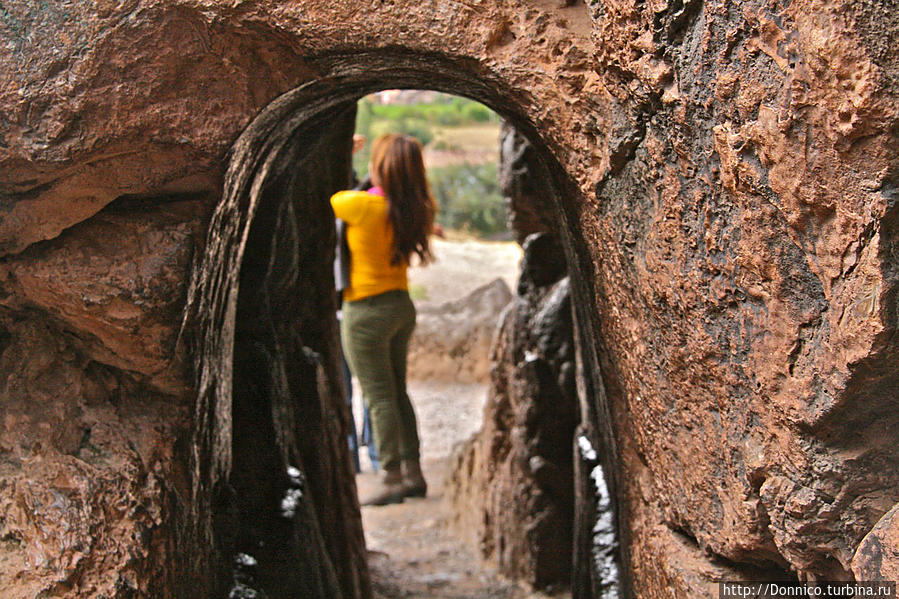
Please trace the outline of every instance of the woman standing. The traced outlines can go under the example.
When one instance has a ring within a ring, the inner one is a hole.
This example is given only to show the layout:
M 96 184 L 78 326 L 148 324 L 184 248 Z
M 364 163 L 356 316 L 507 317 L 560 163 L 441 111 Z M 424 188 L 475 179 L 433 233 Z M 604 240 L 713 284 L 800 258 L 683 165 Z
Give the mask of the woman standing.
M 432 260 L 428 240 L 434 224 L 435 206 L 428 187 L 419 142 L 412 137 L 401 135 L 386 135 L 374 140 L 369 171 L 373 187 L 365 191 L 342 191 L 331 197 L 334 215 L 346 223 L 346 238 L 351 257 L 350 284 L 344 291 L 341 336 L 350 367 L 360 382 L 364 398 L 370 409 L 375 442 L 381 464 L 379 483 L 372 495 L 362 501 L 362 505 L 382 505 L 402 502 L 405 497 L 425 497 L 427 486 L 421 471 L 416 417 L 406 389 L 406 364 L 408 343 L 415 325 L 415 309 L 408 293 L 407 268 L 413 253 L 423 265 Z

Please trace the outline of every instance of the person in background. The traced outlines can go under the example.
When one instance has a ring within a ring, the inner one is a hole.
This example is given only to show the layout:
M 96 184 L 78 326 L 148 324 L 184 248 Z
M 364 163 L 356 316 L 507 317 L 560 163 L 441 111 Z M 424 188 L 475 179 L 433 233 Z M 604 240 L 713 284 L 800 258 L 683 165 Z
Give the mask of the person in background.
M 364 399 L 370 409 L 372 426 L 381 468 L 377 485 L 371 496 L 362 499 L 362 505 L 382 505 L 401 502 L 407 497 L 425 497 L 428 488 L 420 467 L 420 447 L 415 413 L 406 388 L 406 367 L 408 344 L 415 325 L 415 309 L 408 292 L 407 268 L 413 256 L 423 265 L 432 260 L 428 238 L 434 227 L 435 205 L 427 183 L 420 143 L 411 136 L 387 134 L 373 142 L 369 173 L 373 186 L 367 190 L 340 191 L 331 197 L 335 217 L 346 223 L 346 240 L 352 257 L 349 286 L 343 291 L 342 343 L 351 369 L 360 382 Z
M 348 441 L 355 473 L 361 473 L 361 467 L 359 451 L 360 442 L 353 413 L 353 394 L 352 377 L 345 354 L 341 347 L 341 370 L 344 386 L 344 396 L 350 419 L 350 429 L 348 435 Z M 335 282 L 337 294 L 337 320 L 339 325 L 342 320 L 342 295 L 349 278 L 343 274 L 348 252 L 345 246 L 345 223 L 339 219 L 335 219 L 335 223 L 337 235 L 337 250 L 334 264 Z
M 361 473 L 360 446 L 366 446 L 372 468 L 376 473 L 379 466 L 377 454 L 372 436 L 370 420 L 370 412 L 368 407 L 363 407 L 363 422 L 361 436 L 357 434 L 357 429 L 353 412 L 353 394 L 352 375 L 344 353 L 341 347 L 341 362 L 345 393 L 345 400 L 349 410 L 351 428 L 348 436 L 348 440 L 354 467 L 356 474 Z M 346 224 L 340 218 L 335 218 L 336 240 L 334 267 L 334 277 L 338 303 L 337 319 L 339 324 L 342 319 L 343 290 L 349 286 L 350 268 L 351 259 L 349 249 L 346 242 Z M 365 136 L 360 134 L 354 134 L 352 141 L 352 155 L 363 149 L 366 142 Z M 352 174 L 354 190 L 368 189 L 371 185 L 368 175 L 360 183 L 354 170 Z

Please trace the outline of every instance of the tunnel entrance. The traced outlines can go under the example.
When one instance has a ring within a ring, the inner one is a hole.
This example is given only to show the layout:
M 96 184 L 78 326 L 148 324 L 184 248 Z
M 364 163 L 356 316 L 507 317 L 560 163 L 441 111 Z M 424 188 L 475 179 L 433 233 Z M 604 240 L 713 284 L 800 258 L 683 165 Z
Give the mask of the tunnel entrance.
M 538 169 L 538 191 L 550 204 L 576 298 L 589 298 L 588 279 L 580 275 L 577 241 L 572 237 L 563 199 L 575 191 L 570 178 L 551 155 L 538 131 L 522 115 L 525 98 L 497 81 L 434 57 L 393 54 L 322 59 L 331 73 L 278 98 L 253 121 L 234 146 L 222 200 L 213 216 L 206 251 L 192 281 L 189 306 L 197 321 L 200 385 L 196 414 L 196 493 L 209 499 L 214 515 L 215 544 L 223 561 L 235 559 L 233 589 L 260 585 L 270 596 L 347 597 L 368 596 L 370 588 L 358 515 L 348 522 L 346 514 L 359 514 L 346 441 L 348 422 L 341 398 L 334 296 L 330 270 L 333 224 L 327 197 L 347 185 L 355 101 L 367 93 L 388 88 L 428 88 L 471 97 L 495 109 L 533 144 Z M 613 513 L 615 455 L 608 431 L 593 410 L 603 392 L 597 360 L 589 343 L 577 349 L 584 374 L 580 386 L 582 422 L 575 494 L 582 499 L 576 513 L 576 537 L 574 551 L 574 596 L 593 595 L 600 591 L 611 597 L 619 592 L 614 521 L 606 522 L 602 546 L 597 546 L 597 510 Z M 591 338 L 590 315 L 573 301 L 579 338 Z M 445 75 L 435 83 L 434 72 Z
M 577 422 L 577 402 L 573 381 L 570 300 L 561 248 L 523 240 L 535 230 L 550 238 L 550 225 L 539 220 L 548 210 L 529 193 L 529 144 L 510 127 L 502 127 L 498 115 L 473 100 L 422 90 L 389 90 L 360 99 L 356 133 L 370 141 L 386 131 L 413 135 L 423 143 L 423 157 L 443 232 L 430 238 L 435 262 L 409 268 L 409 290 L 418 314 L 407 358 L 407 386 L 417 419 L 421 449 L 420 460 L 428 485 L 427 498 L 409 498 L 400 505 L 361 508 L 375 596 L 428 598 L 491 597 L 523 598 L 526 593 L 517 580 L 566 598 L 570 572 L 573 484 L 571 442 Z M 368 461 L 373 443 L 359 450 L 361 471 L 356 478 L 360 498 L 370 497 L 379 482 Z M 367 145 L 354 154 L 354 171 L 361 178 L 368 170 Z M 526 244 L 528 269 L 521 292 L 515 295 L 522 248 Z M 364 423 L 360 387 L 353 392 L 357 425 Z M 515 231 L 507 229 L 504 201 L 510 205 Z M 533 275 L 538 264 L 545 273 L 539 282 Z M 496 328 L 504 322 L 499 339 Z M 497 514 L 497 504 L 507 505 Z
M 2 12 L 8 75 L 3 94 L 2 274 L 3 486 L 3 596 L 28 583 L 36 593 L 212 597 L 227 594 L 235 548 L 257 531 L 240 531 L 235 485 L 246 490 L 250 505 L 292 497 L 277 513 L 294 515 L 272 558 L 287 554 L 306 595 L 365 596 L 366 570 L 351 474 L 344 467 L 341 415 L 335 409 L 332 333 L 315 268 L 300 259 L 315 246 L 320 204 L 306 196 L 301 164 L 345 104 L 376 88 L 430 87 L 474 97 L 501 110 L 540 154 L 572 278 L 584 376 L 579 466 L 575 587 L 602 596 L 604 551 L 620 540 L 623 581 L 639 596 L 694 595 L 695 582 L 750 579 L 757 564 L 801 579 L 872 579 L 896 570 L 892 532 L 899 526 L 899 444 L 895 443 L 899 280 L 896 55 L 883 32 L 899 28 L 889 3 L 724 3 L 490 2 L 191 2 L 45 3 L 11 0 Z M 594 473 L 604 475 L 619 524 L 600 522 Z M 275 440 L 263 446 L 234 437 L 265 428 Z M 244 262 L 266 268 L 265 275 L 239 283 Z M 259 463 L 281 466 L 271 482 L 252 471 Z M 235 385 L 256 402 L 234 406 Z M 183 359 L 198 360 L 198 379 L 185 371 Z M 188 306 L 183 293 L 187 276 L 194 276 Z M 207 244 L 201 241 L 220 199 Z M 603 352 L 601 377 L 593 347 Z

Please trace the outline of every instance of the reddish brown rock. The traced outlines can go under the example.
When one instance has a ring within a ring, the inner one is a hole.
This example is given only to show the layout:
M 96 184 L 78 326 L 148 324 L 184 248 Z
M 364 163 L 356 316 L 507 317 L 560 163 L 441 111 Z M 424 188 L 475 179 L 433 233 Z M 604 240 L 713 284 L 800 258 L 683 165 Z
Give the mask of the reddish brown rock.
M 619 436 L 623 455 L 632 455 L 631 473 L 645 464 L 651 474 L 624 482 L 658 510 L 658 519 L 696 539 L 701 548 L 735 562 L 777 565 L 804 576 L 846 577 L 856 545 L 896 496 L 896 454 L 884 423 L 893 419 L 895 382 L 886 365 L 896 357 L 887 341 L 896 324 L 880 302 L 890 302 L 881 285 L 894 286 L 894 192 L 885 123 L 895 121 L 895 71 L 866 34 L 872 8 L 863 4 L 831 5 L 793 4 L 787 9 L 744 4 L 738 14 L 724 6 L 688 4 L 656 14 L 653 20 L 618 4 L 597 16 L 606 34 L 601 59 L 637 75 L 630 87 L 661 101 L 640 118 L 645 133 L 630 162 L 600 188 L 598 225 L 621 242 L 618 252 L 593 253 L 603 265 L 598 277 L 631 294 L 609 293 L 601 314 L 606 332 L 604 361 L 624 402 L 613 399 L 613 419 L 636 434 Z M 851 113 L 878 114 L 859 129 L 838 123 L 842 103 L 852 103 Z M 671 43 L 678 49 L 662 60 L 654 50 Z M 705 76 L 714 72 L 717 83 L 713 97 Z M 628 95 L 622 79 L 615 95 Z
M 161 394 L 82 354 L 82 347 L 65 332 L 31 320 L 4 320 L 5 346 L 0 362 L 3 428 L 0 434 L 0 510 L 2 514 L 0 554 L 4 575 L 0 581 L 0 593 L 5 597 L 30 597 L 49 592 L 66 592 L 81 596 L 163 596 L 184 591 L 177 575 L 176 561 L 185 558 L 172 538 L 172 526 L 184 526 L 185 501 L 190 492 L 182 447 L 189 433 L 189 416 L 183 401 Z
M 192 253 L 200 239 L 207 206 L 197 200 L 160 205 L 124 202 L 51 241 L 35 245 L 2 265 L 4 285 L 0 371 L 3 423 L 0 445 L 4 456 L 2 482 L 3 589 L 3 596 L 22 597 L 67 589 L 81 596 L 161 596 L 184 589 L 175 564 L 184 548 L 172 539 L 172 526 L 184 526 L 190 492 L 185 447 L 189 433 L 188 387 L 185 366 L 175 347 Z
M 182 320 L 178 299 L 155 300 L 163 313 L 146 310 L 134 299 L 141 289 L 115 244 L 75 238 L 79 223 L 99 232 L 110 225 L 103 208 L 124 195 L 152 198 L 210 192 L 205 214 L 227 189 L 211 239 L 207 286 L 230 298 L 255 202 L 269 200 L 294 215 L 297 232 L 317 231 L 323 199 L 291 204 L 278 189 L 303 187 L 287 176 L 287 160 L 335 147 L 323 133 L 345 102 L 380 87 L 432 87 L 481 99 L 504 114 L 534 144 L 569 269 L 584 371 L 583 423 L 605 469 L 616 518 L 622 581 L 649 596 L 683 596 L 670 579 L 692 580 L 714 560 L 779 569 L 785 576 L 849 578 L 857 547 L 899 498 L 897 379 L 897 126 L 899 110 L 898 12 L 888 3 L 865 1 L 638 2 L 606 0 L 562 6 L 555 2 L 382 2 L 364 6 L 355 0 L 293 3 L 132 0 L 53 4 L 12 0 L 0 12 L 0 237 L 2 262 L 3 460 L 50 460 L 47 471 L 71 471 L 71 531 L 81 531 L 75 515 L 94 512 L 77 474 L 87 460 L 76 451 L 86 428 L 81 406 L 97 398 L 106 422 L 141 422 L 129 405 L 173 415 L 159 483 L 179 508 L 163 509 L 149 550 L 110 520 L 94 519 L 94 535 L 143 558 L 135 584 L 201 596 L 227 569 L 209 518 L 229 462 L 231 420 L 224 390 L 229 387 L 235 301 L 211 302 L 217 365 L 193 396 L 194 380 L 167 367 L 185 358 L 166 353 Z M 303 315 L 316 343 L 292 345 L 291 357 L 311 350 L 303 366 L 307 405 L 314 416 L 287 437 L 309 440 L 298 454 L 321 490 L 312 495 L 325 523 L 319 548 L 358 557 L 359 551 L 337 541 L 356 519 L 338 440 L 343 420 L 332 399 L 328 325 Z M 22 570 L 42 541 L 21 522 L 3 536 L 3 572 L 62 594 L 66 567 L 75 560 L 78 581 L 130 580 L 129 567 L 98 550 L 47 570 Z M 327 284 L 291 275 L 293 296 L 312 313 L 324 310 Z M 183 563 L 208 576 L 185 593 L 150 565 Z M 124 488 L 135 503 L 145 490 L 123 462 L 109 468 L 103 493 Z M 152 253 L 178 260 L 187 256 L 185 234 L 160 223 L 163 244 Z M 233 146 L 241 131 L 279 95 L 305 83 L 310 86 L 271 105 L 244 145 Z M 155 265 L 148 270 L 168 290 L 192 276 Z M 256 147 L 225 177 L 228 148 Z M 364 582 L 346 570 L 346 594 L 365 595 Z M 336 579 L 315 549 L 315 581 Z M 594 582 L 604 576 L 588 556 L 577 571 Z M 283 268 L 291 239 L 287 225 L 277 235 Z M 192 548 L 193 560 L 168 560 L 168 547 Z M 99 278 L 90 286 L 69 268 L 70 260 Z M 132 455 L 123 433 L 109 454 Z M 688 544 L 668 543 L 660 526 L 677 532 Z M 44 503 L 53 493 L 37 486 L 32 496 Z M 135 245 L 122 243 L 122 256 L 135 256 Z M 12 472 L 7 481 L 37 481 Z M 331 507 L 324 488 L 341 499 Z
M 198 201 L 181 201 L 156 207 L 138 202 L 120 209 L 109 210 L 86 223 L 77 226 L 50 242 L 33 246 L 5 265 L 6 286 L 15 293 L 3 304 L 19 312 L 32 307 L 40 309 L 76 338 L 91 358 L 107 366 L 138 373 L 158 389 L 173 393 L 184 392 L 183 376 L 175 362 L 175 344 L 179 327 L 177 320 L 186 295 L 185 274 L 189 268 L 194 248 L 204 235 L 202 228 L 208 207 Z

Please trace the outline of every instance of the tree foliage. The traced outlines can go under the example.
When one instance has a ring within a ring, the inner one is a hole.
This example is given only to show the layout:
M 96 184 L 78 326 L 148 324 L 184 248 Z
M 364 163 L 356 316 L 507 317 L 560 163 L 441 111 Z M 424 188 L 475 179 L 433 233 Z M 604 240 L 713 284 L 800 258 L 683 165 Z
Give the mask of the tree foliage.
M 497 167 L 496 163 L 487 162 L 482 164 L 473 164 L 465 163 L 433 168 L 428 173 L 433 195 L 438 205 L 437 221 L 446 228 L 462 230 L 482 236 L 490 236 L 507 230 L 506 217 L 502 197 L 499 189 Z

